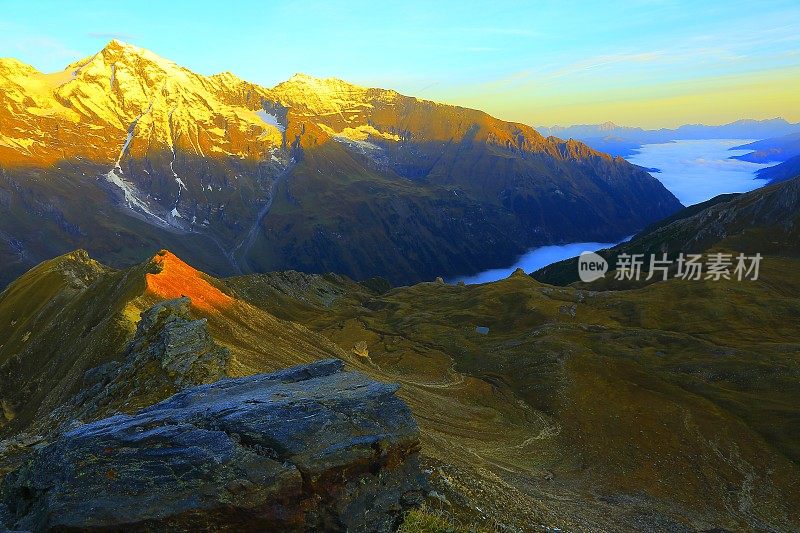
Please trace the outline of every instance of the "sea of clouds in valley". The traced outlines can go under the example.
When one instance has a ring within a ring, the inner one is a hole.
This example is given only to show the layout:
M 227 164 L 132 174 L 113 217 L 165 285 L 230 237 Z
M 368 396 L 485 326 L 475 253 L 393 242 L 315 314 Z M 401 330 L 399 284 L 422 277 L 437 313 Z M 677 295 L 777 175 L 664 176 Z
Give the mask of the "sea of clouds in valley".
M 721 194 L 735 192 L 746 192 L 762 186 L 766 183 L 755 178 L 755 172 L 772 164 L 758 164 L 737 160 L 730 157 L 747 153 L 751 150 L 732 150 L 730 149 L 753 141 L 746 139 L 712 139 L 708 140 L 681 140 L 668 143 L 644 145 L 638 153 L 627 157 L 628 161 L 649 169 L 657 169 L 652 174 L 686 206 L 702 202 Z M 508 277 L 515 269 L 520 268 L 529 273 L 555 262 L 580 255 L 582 251 L 594 251 L 612 246 L 617 243 L 580 242 L 531 249 L 510 266 L 487 270 L 474 275 L 454 278 L 451 282 L 463 281 L 467 284 L 487 283 Z
M 756 171 L 769 165 L 744 162 L 730 157 L 747 153 L 751 150 L 729 150 L 733 147 L 753 141 L 744 139 L 713 139 L 711 140 L 681 140 L 668 143 L 644 145 L 639 153 L 627 157 L 629 162 L 648 168 L 657 168 L 660 172 L 652 174 L 657 178 L 685 205 L 692 205 L 709 199 L 720 194 L 734 192 L 746 192 L 764 185 L 764 181 L 754 179 Z

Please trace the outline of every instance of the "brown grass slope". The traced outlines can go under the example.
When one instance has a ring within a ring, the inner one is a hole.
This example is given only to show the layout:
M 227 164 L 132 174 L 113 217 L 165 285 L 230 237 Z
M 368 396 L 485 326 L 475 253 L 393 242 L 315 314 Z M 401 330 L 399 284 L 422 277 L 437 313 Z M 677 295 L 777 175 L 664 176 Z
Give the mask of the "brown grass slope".
M 155 302 L 185 294 L 193 299 L 192 315 L 206 319 L 214 341 L 232 351 L 228 375 L 245 375 L 334 355 L 378 380 L 400 382 L 402 395 L 422 428 L 423 452 L 437 493 L 427 504 L 446 523 L 477 524 L 488 529 L 523 531 L 546 526 L 582 531 L 727 529 L 788 530 L 798 529 L 800 360 L 797 259 L 769 256 L 758 282 L 665 282 L 634 290 L 602 293 L 544 285 L 520 273 L 497 283 L 461 287 L 430 282 L 388 290 L 377 282 L 357 283 L 340 276 L 286 272 L 215 280 L 165 252 L 137 267 L 122 271 L 105 268 L 79 252 L 41 265 L 10 286 L 0 297 L 0 326 L 7 341 L 0 349 L 4 425 L 0 430 L 5 438 L 48 427 L 51 410 L 81 387 L 84 370 L 119 356 L 141 311 Z M 489 327 L 488 335 L 477 333 L 476 326 Z
M 294 274 L 290 283 L 283 274 L 244 277 L 227 281 L 239 295 L 266 309 L 280 309 L 363 357 L 370 368 L 404 384 L 404 395 L 424 429 L 426 451 L 439 467 L 440 485 L 460 494 L 470 507 L 511 525 L 522 515 L 570 529 L 597 530 L 710 528 L 791 530 L 798 526 L 797 496 L 800 366 L 797 260 L 770 258 L 759 283 L 667 282 L 632 291 L 600 293 L 544 286 L 524 275 L 481 286 L 456 287 L 430 283 L 395 289 L 381 296 L 342 279 Z M 476 325 L 489 327 L 488 336 L 476 333 Z

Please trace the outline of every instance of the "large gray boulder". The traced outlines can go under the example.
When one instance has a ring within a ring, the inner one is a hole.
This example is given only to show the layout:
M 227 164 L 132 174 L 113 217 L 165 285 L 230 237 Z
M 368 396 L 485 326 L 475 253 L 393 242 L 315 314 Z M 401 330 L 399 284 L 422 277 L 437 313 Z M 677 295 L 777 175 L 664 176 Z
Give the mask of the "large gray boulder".
M 130 415 L 117 415 L 75 428 L 37 452 L 28 462 L 5 478 L 0 489 L 0 504 L 8 529 L 44 530 L 295 531 L 389 531 L 398 525 L 405 508 L 420 501 L 425 482 L 418 463 L 419 431 L 408 407 L 394 394 L 398 386 L 378 383 L 357 372 L 344 371 L 341 360 L 327 360 L 274 373 L 220 381 L 184 389 L 168 399 Z

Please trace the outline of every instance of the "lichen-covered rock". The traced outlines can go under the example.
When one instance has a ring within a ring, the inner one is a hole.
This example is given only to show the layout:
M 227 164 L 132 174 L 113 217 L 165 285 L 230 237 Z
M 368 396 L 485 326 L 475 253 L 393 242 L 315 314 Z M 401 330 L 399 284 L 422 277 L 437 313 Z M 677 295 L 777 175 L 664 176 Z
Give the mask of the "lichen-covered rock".
M 206 319 L 193 319 L 190 314 L 191 299 L 184 297 L 158 303 L 142 313 L 134 337 L 127 346 L 122 360 L 110 362 L 91 369 L 84 375 L 84 388 L 49 417 L 53 422 L 78 421 L 87 422 L 118 412 L 132 412 L 162 400 L 189 386 L 211 383 L 225 376 L 231 353 L 216 343 L 207 330 Z
M 344 371 L 341 360 L 327 360 L 274 373 L 220 381 L 185 389 L 168 399 L 131 415 L 118 415 L 74 428 L 36 453 L 34 457 L 4 479 L 0 493 L 0 505 L 5 505 L 6 527 L 13 529 L 139 530 L 201 531 L 205 530 L 258 531 L 389 531 L 397 525 L 404 509 L 420 499 L 425 482 L 418 464 L 419 431 L 407 406 L 395 396 L 397 386 L 375 382 L 360 373 Z
M 184 297 L 159 303 L 143 313 L 137 327 L 137 333 L 129 348 L 129 352 L 134 358 L 133 366 L 139 360 L 156 360 L 170 379 L 179 389 L 189 385 L 213 382 L 223 377 L 229 357 L 228 350 L 215 344 L 206 327 L 206 319 L 192 320 L 189 314 L 190 298 Z

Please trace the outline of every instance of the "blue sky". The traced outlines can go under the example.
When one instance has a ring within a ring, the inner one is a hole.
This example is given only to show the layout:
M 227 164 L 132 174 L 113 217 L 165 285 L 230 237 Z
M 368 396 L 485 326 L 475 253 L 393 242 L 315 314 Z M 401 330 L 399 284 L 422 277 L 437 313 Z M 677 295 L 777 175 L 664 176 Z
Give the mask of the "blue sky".
M 746 117 L 761 118 L 780 116 L 800 122 L 800 3 L 796 1 L 683 1 L 647 0 L 588 2 L 480 2 L 458 1 L 420 2 L 317 2 L 313 1 L 139 2 L 16 2 L 0 0 L 0 56 L 16 57 L 44 71 L 62 70 L 67 63 L 95 53 L 112 37 L 146 48 L 202 74 L 226 71 L 269 87 L 299 71 L 318 76 L 334 76 L 365 85 L 393 88 L 407 94 L 479 108 L 506 119 L 541 125 L 612 121 L 630 125 L 670 126 L 685 122 L 719 123 Z

